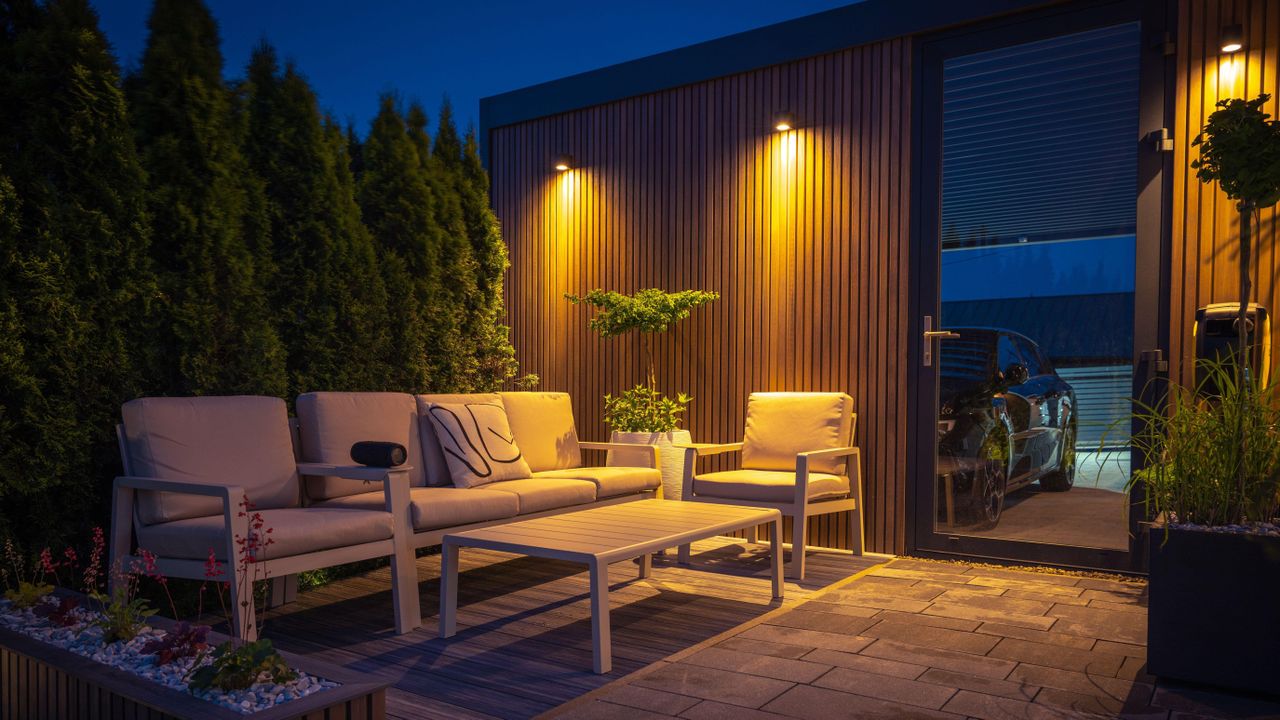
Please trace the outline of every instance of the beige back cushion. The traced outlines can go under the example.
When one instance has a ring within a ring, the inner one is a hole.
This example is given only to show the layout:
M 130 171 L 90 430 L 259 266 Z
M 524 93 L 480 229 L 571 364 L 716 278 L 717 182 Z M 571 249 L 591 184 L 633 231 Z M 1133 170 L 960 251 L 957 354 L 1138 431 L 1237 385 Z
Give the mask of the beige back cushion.
M 419 433 L 422 456 L 422 463 L 425 474 L 425 484 L 429 486 L 448 486 L 453 484 L 449 468 L 432 424 L 427 417 L 427 409 L 432 404 L 446 404 L 476 402 L 502 402 L 498 393 L 475 393 L 473 394 L 427 394 L 415 396 L 419 418 Z
M 530 478 L 531 473 L 511 430 L 503 404 L 500 400 L 492 402 L 473 402 L 442 404 L 432 403 L 427 408 L 427 419 L 432 425 L 444 455 L 454 486 L 462 488 L 470 488 L 498 481 Z
M 124 403 L 122 413 L 131 472 L 138 476 L 212 485 L 241 486 L 254 507 L 266 509 L 298 506 L 299 484 L 286 405 L 280 398 L 249 396 L 145 398 Z M 138 518 L 144 525 L 222 513 L 219 498 L 144 491 L 137 496 Z
M 302 458 L 304 462 L 351 465 L 350 448 L 354 443 L 362 441 L 394 442 L 404 445 L 407 451 L 406 465 L 413 466 L 409 473 L 411 486 L 425 486 L 425 472 L 422 465 L 416 401 L 411 394 L 385 392 L 314 392 L 298 396 L 296 404 Z M 331 477 L 309 477 L 305 477 L 305 491 L 311 500 L 321 500 L 380 490 L 382 485 Z
M 761 470 L 795 470 L 797 453 L 847 446 L 852 442 L 852 397 L 843 393 L 753 393 L 749 398 L 742 460 L 743 468 Z M 818 460 L 808 467 L 813 471 L 844 475 L 845 462 L 843 458 Z
M 499 394 L 502 398 L 513 434 L 533 472 L 582 467 L 582 457 L 575 425 L 570 396 L 562 392 L 504 392 Z

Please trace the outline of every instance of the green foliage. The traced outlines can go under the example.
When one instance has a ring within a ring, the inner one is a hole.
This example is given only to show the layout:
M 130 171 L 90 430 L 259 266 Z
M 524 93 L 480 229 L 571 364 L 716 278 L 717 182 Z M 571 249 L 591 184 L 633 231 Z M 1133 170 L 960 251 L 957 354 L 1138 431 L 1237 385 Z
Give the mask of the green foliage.
M 572 303 L 590 305 L 599 310 L 589 323 L 589 327 L 605 339 L 634 331 L 649 333 L 665 332 L 671 324 L 687 318 L 693 309 L 718 299 L 720 294 L 711 291 L 689 290 L 674 292 L 667 292 L 654 288 L 639 291 L 632 295 L 596 289 L 582 296 L 578 296 L 566 293 L 565 297 Z
M 669 432 L 679 428 L 680 416 L 693 399 L 682 392 L 674 399 L 666 397 L 659 392 L 642 384 L 625 391 L 617 397 L 608 394 L 604 395 L 604 420 L 613 430 L 623 432 Z
M 189 686 L 195 690 L 205 690 L 215 688 L 226 691 L 245 689 L 260 681 L 270 681 L 276 683 L 288 682 L 297 676 L 267 638 L 256 641 L 238 644 L 232 641 L 224 642 L 213 651 L 211 663 L 197 667 L 189 677 Z
M 1141 430 L 1130 438 L 1128 445 L 1143 462 L 1144 468 L 1131 476 L 1129 490 L 1139 483 L 1145 484 L 1145 502 L 1150 517 L 1212 526 L 1272 520 L 1280 509 L 1280 409 L 1280 386 L 1274 382 L 1242 381 L 1232 365 L 1203 359 L 1199 364 L 1205 371 L 1201 389 L 1218 387 L 1217 396 L 1207 399 L 1195 388 L 1173 385 L 1160 401 L 1151 405 L 1134 401 Z
M 1191 162 L 1197 178 L 1206 183 L 1217 181 L 1228 197 L 1251 207 L 1268 207 L 1280 201 L 1280 121 L 1274 120 L 1261 109 L 1271 97 L 1264 93 L 1251 100 L 1236 98 L 1220 100 L 1200 134 L 1192 142 L 1201 149 L 1201 157 Z
M 52 585 L 25 581 L 20 581 L 16 588 L 6 590 L 4 594 L 5 599 L 11 602 L 17 608 L 22 609 L 34 607 L 55 590 Z
M 92 623 L 102 631 L 104 644 L 120 641 L 127 642 L 136 637 L 148 618 L 156 613 L 145 599 L 136 595 L 134 582 L 119 582 L 109 596 L 99 592 L 90 596 L 100 605 L 98 617 Z

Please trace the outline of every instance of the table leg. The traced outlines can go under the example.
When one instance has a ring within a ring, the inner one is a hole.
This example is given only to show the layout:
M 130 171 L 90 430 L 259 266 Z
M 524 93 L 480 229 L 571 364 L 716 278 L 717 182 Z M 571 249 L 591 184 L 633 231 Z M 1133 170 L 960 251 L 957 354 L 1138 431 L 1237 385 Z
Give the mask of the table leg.
M 439 636 L 443 638 L 453 637 L 456 633 L 456 617 L 458 582 L 459 547 L 450 543 L 446 540 L 442 547 L 440 599 Z
M 782 520 L 780 516 L 772 522 L 771 537 L 771 563 L 774 599 L 782 600 L 784 596 L 783 563 L 782 532 Z
M 598 560 L 593 560 L 590 564 L 590 579 L 593 645 L 594 654 L 593 661 L 593 669 L 598 675 L 611 672 L 611 643 L 608 565 Z
M 652 554 L 646 553 L 639 558 L 639 578 L 644 579 L 650 577 L 652 568 Z
M 678 562 L 683 565 L 686 565 L 690 563 L 691 553 L 690 549 L 692 545 L 688 544 L 683 544 L 678 547 Z

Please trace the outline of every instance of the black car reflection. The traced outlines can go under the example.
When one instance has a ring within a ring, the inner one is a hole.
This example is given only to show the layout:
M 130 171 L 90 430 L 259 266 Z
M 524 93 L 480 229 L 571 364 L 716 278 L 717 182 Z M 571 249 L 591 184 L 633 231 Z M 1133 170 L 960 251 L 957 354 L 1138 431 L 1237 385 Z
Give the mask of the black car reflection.
M 1017 332 L 990 328 L 948 328 L 960 337 L 943 341 L 940 350 L 940 402 L 938 426 L 938 521 L 950 525 L 972 525 L 982 529 L 995 526 L 1002 512 L 1006 495 L 1038 481 L 1044 491 L 1066 491 L 1072 487 L 1075 473 L 1076 403 L 1074 391 L 1056 372 L 1035 343 Z

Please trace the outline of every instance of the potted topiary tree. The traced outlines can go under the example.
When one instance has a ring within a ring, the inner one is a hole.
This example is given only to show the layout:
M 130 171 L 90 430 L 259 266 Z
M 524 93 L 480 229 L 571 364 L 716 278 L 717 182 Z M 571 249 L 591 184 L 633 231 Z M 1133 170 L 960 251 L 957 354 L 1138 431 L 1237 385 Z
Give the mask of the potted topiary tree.
M 1280 125 L 1262 110 L 1269 96 L 1221 101 L 1196 141 L 1202 156 L 1191 164 L 1201 182 L 1217 182 L 1240 212 L 1240 307 L 1237 350 L 1233 359 L 1200 361 L 1200 386 L 1173 384 L 1159 403 L 1137 405 L 1138 430 L 1129 442 L 1143 468 L 1131 477 L 1131 487 L 1141 483 L 1148 516 L 1155 520 L 1148 539 L 1149 559 L 1148 671 L 1159 676 L 1256 692 L 1275 694 L 1274 649 L 1280 645 L 1280 523 L 1280 385 L 1252 375 L 1248 367 L 1246 311 L 1250 293 L 1252 229 L 1259 210 L 1280 201 Z
M 680 417 L 692 399 L 682 392 L 671 399 L 658 390 L 653 350 L 653 334 L 667 331 L 672 324 L 688 317 L 692 310 L 720 298 L 717 292 L 694 290 L 667 292 L 652 287 L 629 295 L 597 288 L 582 296 L 565 294 L 570 303 L 594 306 L 598 311 L 588 325 L 604 339 L 635 332 L 640 335 L 646 369 L 645 381 L 618 395 L 607 394 L 604 398 L 604 421 L 612 429 L 611 442 L 659 445 L 661 453 L 664 498 L 681 499 L 684 458 L 683 451 L 676 447 L 691 442 L 689 431 L 679 429 Z M 609 464 L 630 464 L 633 460 L 610 453 Z

